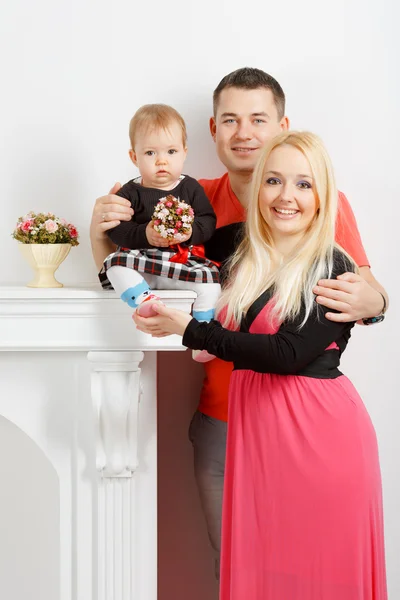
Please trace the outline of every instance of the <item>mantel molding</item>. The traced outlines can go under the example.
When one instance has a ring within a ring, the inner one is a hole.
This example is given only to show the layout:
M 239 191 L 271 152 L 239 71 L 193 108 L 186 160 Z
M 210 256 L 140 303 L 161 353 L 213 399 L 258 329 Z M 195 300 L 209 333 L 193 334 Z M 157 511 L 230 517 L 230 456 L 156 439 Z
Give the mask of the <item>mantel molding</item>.
M 172 336 L 158 339 L 139 332 L 130 320 L 132 310 L 119 299 L 113 291 L 99 290 L 98 285 L 89 284 L 74 287 L 35 289 L 18 286 L 0 286 L 0 351 L 138 351 L 183 350 L 180 336 Z M 196 295 L 193 291 L 157 291 L 158 295 L 167 306 L 189 312 Z

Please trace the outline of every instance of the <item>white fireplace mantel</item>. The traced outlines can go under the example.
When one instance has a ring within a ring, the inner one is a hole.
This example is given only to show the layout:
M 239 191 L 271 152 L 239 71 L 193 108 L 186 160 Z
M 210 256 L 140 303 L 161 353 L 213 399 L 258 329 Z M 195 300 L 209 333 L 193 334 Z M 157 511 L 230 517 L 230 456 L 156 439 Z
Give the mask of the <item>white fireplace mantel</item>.
M 157 598 L 157 490 L 156 351 L 184 350 L 179 336 L 154 338 L 138 331 L 131 319 L 132 310 L 118 299 L 114 292 L 100 290 L 94 285 L 53 289 L 33 289 L 15 286 L 0 287 L 0 369 L 18 368 L 28 353 L 33 353 L 39 366 L 40 357 L 51 356 L 52 362 L 61 369 L 65 351 L 80 360 L 86 355 L 88 386 L 92 418 L 82 429 L 93 448 L 87 451 L 93 458 L 88 468 L 93 481 L 93 502 L 77 500 L 87 494 L 85 478 L 80 479 L 79 450 L 75 448 L 66 449 L 65 453 L 47 456 L 58 472 L 60 485 L 60 576 L 58 600 L 152 600 Z M 49 419 L 43 412 L 47 406 L 38 402 L 36 413 L 27 419 L 27 414 L 35 410 L 33 400 L 47 385 L 54 396 L 51 378 L 44 382 L 30 376 L 30 394 L 18 392 L 18 384 L 0 397 L 0 415 L 12 421 L 43 449 L 52 448 L 55 433 L 42 425 Z M 196 293 L 183 291 L 158 291 L 160 298 L 168 306 L 190 312 Z M 67 397 L 80 397 L 73 419 L 82 422 L 87 411 L 80 395 L 85 383 L 76 375 L 76 381 L 68 381 L 71 390 Z M 73 534 L 75 523 L 80 523 L 82 529 Z M 62 392 L 54 399 L 55 404 L 62 401 Z M 76 481 L 68 481 L 72 471 L 76 477 Z M 79 370 L 71 368 L 72 379 Z M 71 435 L 71 446 L 76 442 L 76 436 Z M 8 364 L 1 364 L 2 357 L 7 357 Z M 71 506 L 71 511 L 63 510 L 61 506 Z M 86 560 L 90 569 L 81 568 Z M 48 376 L 42 360 L 42 372 Z M 87 537 L 91 533 L 92 541 L 88 543 Z M 87 562 L 88 551 L 93 555 Z M 96 523 L 91 530 L 88 523 Z M 25 375 L 22 366 L 21 379 Z
M 0 350 L 17 351 L 112 351 L 121 350 L 130 351 L 179 350 L 183 349 L 179 335 L 162 338 L 153 338 L 136 330 L 134 323 L 129 321 L 133 310 L 122 302 L 113 291 L 100 291 L 98 285 L 87 285 L 78 287 L 39 289 L 23 287 L 0 287 Z M 189 312 L 196 295 L 193 291 L 157 291 L 161 299 L 167 306 Z

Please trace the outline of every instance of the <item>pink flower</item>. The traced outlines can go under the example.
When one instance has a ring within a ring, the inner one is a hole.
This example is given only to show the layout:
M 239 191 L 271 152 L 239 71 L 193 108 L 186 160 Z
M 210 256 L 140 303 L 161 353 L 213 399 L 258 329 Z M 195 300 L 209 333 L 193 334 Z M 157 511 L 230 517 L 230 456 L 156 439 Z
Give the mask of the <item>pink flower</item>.
M 177 231 L 179 230 L 175 228 L 173 231 L 174 236 L 175 234 L 180 233 Z
M 154 223 L 155 225 L 159 225 L 161 224 L 161 220 L 160 219 L 156 219 L 155 221 L 154 219 Z
M 194 212 L 192 208 L 189 208 L 189 212 L 188 210 L 190 216 L 194 216 Z
M 171 208 L 173 205 L 174 204 L 170 201 L 169 201 L 165 203 L 165 206 L 169 208 Z
M 28 220 L 23 222 L 20 224 L 20 229 L 24 232 L 28 232 L 32 229 L 33 223 L 33 221 L 32 220 Z
M 176 212 L 177 216 L 178 215 L 182 214 L 183 210 L 182 208 L 177 208 L 175 212 Z
M 181 221 L 177 221 L 175 225 L 176 228 L 180 228 L 182 227 L 182 223 Z
M 78 232 L 74 225 L 70 224 L 69 223 L 68 227 L 71 238 L 73 238 L 73 239 L 78 237 Z
M 45 224 L 45 228 L 49 233 L 53 233 L 57 231 L 58 230 L 58 226 L 56 222 L 51 219 L 49 219 L 45 221 L 44 226 Z
M 68 224 L 66 220 L 67 219 L 61 218 L 59 220 L 60 224 L 64 226 L 68 226 Z

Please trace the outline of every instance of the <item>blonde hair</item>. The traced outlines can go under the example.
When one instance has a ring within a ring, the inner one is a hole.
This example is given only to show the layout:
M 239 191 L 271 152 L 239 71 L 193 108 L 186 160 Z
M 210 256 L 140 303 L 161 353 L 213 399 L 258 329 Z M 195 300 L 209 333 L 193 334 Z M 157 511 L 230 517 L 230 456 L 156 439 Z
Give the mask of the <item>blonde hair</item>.
M 182 133 L 182 138 L 183 146 L 186 147 L 187 137 L 186 125 L 181 115 L 173 107 L 163 104 L 147 104 L 137 110 L 130 122 L 129 129 L 129 135 L 132 149 L 134 150 L 135 146 L 136 137 L 139 131 L 144 132 L 161 129 L 168 130 L 172 123 L 176 122 L 181 127 Z
M 315 298 L 312 289 L 321 277 L 331 277 L 333 264 L 333 253 L 335 246 L 335 226 L 338 194 L 335 184 L 332 165 L 328 154 L 321 140 L 314 134 L 307 132 L 284 132 L 272 140 L 263 152 L 254 172 L 251 186 L 245 235 L 242 242 L 232 258 L 229 267 L 228 284 L 221 297 L 218 308 L 226 307 L 224 324 L 240 323 L 243 315 L 261 294 L 272 287 L 274 299 L 273 315 L 281 322 L 287 320 L 295 320 L 304 305 L 305 313 L 301 326 L 305 323 L 313 308 Z M 288 255 L 282 258 L 281 262 L 277 267 L 272 264 L 274 245 L 270 228 L 263 218 L 259 206 L 259 194 L 267 160 L 273 150 L 281 145 L 287 145 L 300 150 L 310 163 L 313 179 L 313 188 L 316 199 L 316 212 L 302 239 Z M 343 251 L 352 263 L 352 259 Z

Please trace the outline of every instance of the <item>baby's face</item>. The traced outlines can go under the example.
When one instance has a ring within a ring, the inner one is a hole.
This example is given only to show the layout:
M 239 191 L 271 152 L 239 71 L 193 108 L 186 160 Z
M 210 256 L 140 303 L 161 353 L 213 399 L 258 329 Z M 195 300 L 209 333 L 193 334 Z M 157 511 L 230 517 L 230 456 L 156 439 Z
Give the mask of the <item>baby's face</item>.
M 183 165 L 186 158 L 187 150 L 183 144 L 182 135 L 182 131 L 178 123 L 172 122 L 168 129 L 151 129 L 137 134 L 134 149 L 130 151 L 130 157 L 141 173 L 143 186 L 167 190 L 172 189 L 182 173 Z

